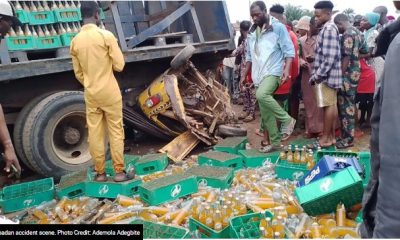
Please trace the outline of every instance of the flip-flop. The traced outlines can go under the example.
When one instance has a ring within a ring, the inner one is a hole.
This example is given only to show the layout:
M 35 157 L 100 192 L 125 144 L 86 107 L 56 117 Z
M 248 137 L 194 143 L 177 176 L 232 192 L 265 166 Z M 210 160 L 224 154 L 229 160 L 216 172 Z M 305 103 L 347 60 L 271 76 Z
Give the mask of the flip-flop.
M 269 143 L 265 141 L 261 141 L 260 145 L 263 147 L 270 145 Z
M 319 149 L 317 148 L 325 149 L 329 148 L 335 145 L 333 144 L 332 144 L 328 146 L 324 146 L 320 145 L 318 138 L 317 140 L 312 143 L 313 144 L 308 144 L 306 145 L 307 149 L 310 149 L 314 151 Z
M 339 141 L 335 144 L 337 149 L 344 149 L 349 148 L 354 146 L 354 143 L 350 143 L 344 139 Z

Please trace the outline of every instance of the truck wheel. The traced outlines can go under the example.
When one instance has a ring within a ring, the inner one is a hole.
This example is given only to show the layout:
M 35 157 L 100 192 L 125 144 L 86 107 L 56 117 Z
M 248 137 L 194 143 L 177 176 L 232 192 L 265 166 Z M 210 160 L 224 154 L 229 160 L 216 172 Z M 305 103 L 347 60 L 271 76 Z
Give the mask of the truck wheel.
M 177 69 L 179 68 L 187 62 L 192 56 L 195 51 L 195 49 L 192 45 L 188 45 L 178 53 L 172 60 L 170 64 L 172 69 Z
M 66 91 L 53 94 L 44 99 L 33 109 L 29 115 L 24 128 L 24 139 L 23 144 L 24 150 L 34 169 L 43 175 L 58 178 L 70 172 L 84 169 L 92 164 L 91 156 L 89 151 L 88 138 L 88 132 L 86 126 L 86 118 L 84 97 L 82 92 L 76 91 Z
M 42 100 L 48 96 L 53 93 L 46 93 L 44 94 L 39 96 L 33 99 L 27 104 L 26 104 L 18 115 L 18 116 L 15 123 L 14 124 L 13 136 L 15 149 L 19 159 L 25 166 L 34 171 L 36 171 L 35 170 L 28 160 L 27 156 L 23 150 L 23 129 L 25 125 L 26 120 L 28 116 L 34 107 Z
M 247 130 L 239 127 L 224 125 L 219 125 L 218 130 L 218 134 L 224 137 L 230 137 L 243 136 L 247 136 Z

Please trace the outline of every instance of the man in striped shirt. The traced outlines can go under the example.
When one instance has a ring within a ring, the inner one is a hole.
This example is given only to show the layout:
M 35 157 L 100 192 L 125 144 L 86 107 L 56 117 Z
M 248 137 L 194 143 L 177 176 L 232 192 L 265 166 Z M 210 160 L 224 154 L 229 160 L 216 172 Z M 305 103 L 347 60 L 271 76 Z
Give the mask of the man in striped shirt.
M 337 90 L 341 88 L 342 84 L 341 58 L 340 49 L 339 32 L 332 19 L 332 14 L 333 4 L 329 1 L 321 1 L 315 4 L 315 18 L 317 26 L 322 28 L 317 38 L 317 42 L 315 52 L 315 56 L 314 65 L 310 80 L 311 84 L 315 85 L 316 98 L 318 107 L 323 108 L 324 110 L 324 127 L 323 134 L 319 140 L 313 144 L 313 148 L 320 146 L 321 147 L 328 147 L 336 143 L 335 136 L 335 123 L 338 117 L 337 100 Z

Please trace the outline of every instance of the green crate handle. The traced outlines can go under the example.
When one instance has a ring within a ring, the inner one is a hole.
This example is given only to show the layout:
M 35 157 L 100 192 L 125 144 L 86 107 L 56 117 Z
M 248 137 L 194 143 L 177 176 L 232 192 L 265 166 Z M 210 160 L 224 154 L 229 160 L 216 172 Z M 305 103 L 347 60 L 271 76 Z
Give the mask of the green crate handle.
M 131 187 L 130 191 L 132 195 L 138 194 L 139 192 L 139 186 L 136 186 L 132 188 Z
M 237 163 L 235 163 L 230 165 L 229 166 L 229 167 L 234 168 L 238 167 L 237 166 Z
M 67 196 L 69 199 L 76 198 L 74 197 L 79 196 L 83 194 L 84 194 L 84 190 L 82 189 L 78 189 L 74 191 L 68 193 Z
M 156 169 L 155 168 L 154 166 L 151 166 L 143 168 L 143 171 L 146 172 L 152 171 Z

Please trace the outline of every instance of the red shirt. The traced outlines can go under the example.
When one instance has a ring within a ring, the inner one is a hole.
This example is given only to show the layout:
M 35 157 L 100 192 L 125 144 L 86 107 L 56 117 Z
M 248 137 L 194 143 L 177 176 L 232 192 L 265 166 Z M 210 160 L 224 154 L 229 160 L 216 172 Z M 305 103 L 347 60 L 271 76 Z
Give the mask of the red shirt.
M 375 73 L 372 67 L 367 64 L 365 59 L 360 59 L 361 73 L 357 90 L 357 93 L 374 93 L 375 91 Z
M 294 46 L 295 52 L 295 56 L 292 62 L 290 73 L 291 77 L 286 83 L 278 87 L 278 88 L 275 92 L 275 94 L 288 94 L 290 91 L 292 85 L 297 78 L 298 77 L 300 68 L 299 69 L 299 64 L 298 49 L 299 49 L 297 36 L 296 35 L 291 29 L 289 26 L 286 26 L 289 33 L 289 35 Z

